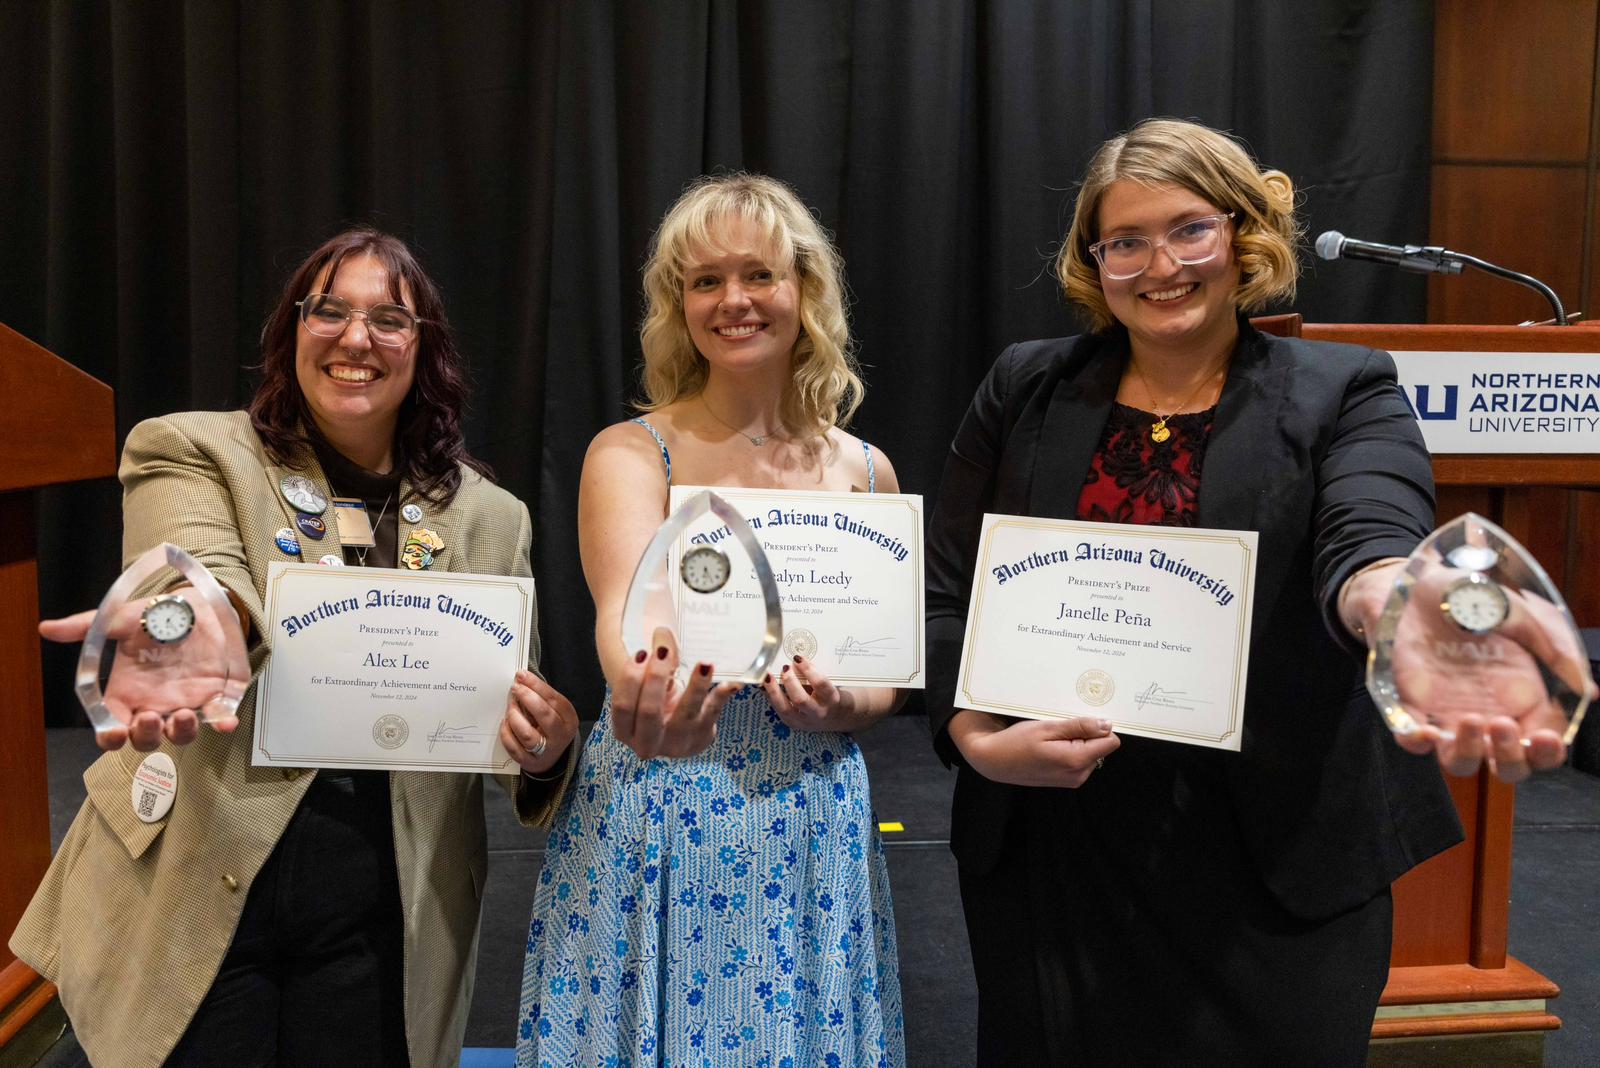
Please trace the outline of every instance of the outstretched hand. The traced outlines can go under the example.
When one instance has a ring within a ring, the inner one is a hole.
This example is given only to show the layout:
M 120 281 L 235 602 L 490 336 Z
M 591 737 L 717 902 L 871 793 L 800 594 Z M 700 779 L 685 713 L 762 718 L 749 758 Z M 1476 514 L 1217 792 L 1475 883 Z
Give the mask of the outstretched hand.
M 610 707 L 613 734 L 642 760 L 695 755 L 707 749 L 715 738 L 716 720 L 728 701 L 739 688 L 739 683 L 712 684 L 713 665 L 699 662 L 690 670 L 686 684 L 679 685 L 676 675 L 680 659 L 674 635 L 668 628 L 656 628 L 650 649 L 638 651 L 626 667 L 622 677 L 613 684 Z
M 192 743 L 197 736 L 203 708 L 225 690 L 227 657 L 221 624 L 210 612 L 197 612 L 194 629 L 180 645 L 163 645 L 145 634 L 140 623 L 143 604 L 126 603 L 112 615 L 106 636 L 117 643 L 112 668 L 104 689 L 103 705 L 120 725 L 96 730 L 96 741 L 103 750 L 117 750 L 126 742 L 141 752 L 157 749 L 163 737 L 176 746 Z M 64 617 L 39 622 L 40 636 L 59 643 L 82 642 L 97 612 L 89 610 Z M 231 714 L 211 717 L 210 724 L 224 734 L 237 728 L 237 718 Z
M 1559 608 L 1541 598 L 1508 589 L 1509 610 L 1503 623 L 1490 634 L 1472 634 L 1455 625 L 1443 611 L 1433 609 L 1460 572 L 1440 567 L 1422 574 L 1409 595 L 1417 607 L 1401 616 L 1394 643 L 1394 676 L 1404 706 L 1420 729 L 1395 738 L 1409 753 L 1434 753 L 1443 769 L 1453 775 L 1472 775 L 1485 762 L 1498 779 L 1518 782 L 1536 770 L 1559 766 L 1566 758 L 1567 711 L 1548 692 L 1546 672 L 1573 693 L 1597 693 L 1585 655 L 1579 650 Z
M 1506 588 L 1508 611 L 1503 622 L 1489 634 L 1473 634 L 1454 623 L 1441 608 L 1448 587 L 1462 576 L 1462 571 L 1435 565 L 1420 574 L 1409 592 L 1409 608 L 1398 618 L 1393 649 L 1393 671 L 1401 705 L 1417 725 L 1415 730 L 1394 736 L 1401 747 L 1417 755 L 1433 753 L 1446 773 L 1471 776 L 1485 763 L 1498 778 L 1512 783 L 1526 778 L 1532 771 L 1559 766 L 1566 758 L 1567 713 L 1549 694 L 1547 675 L 1574 693 L 1597 694 L 1587 661 L 1559 608 L 1541 598 Z M 1406 561 L 1400 560 L 1353 577 L 1347 598 L 1358 633 L 1372 634 Z

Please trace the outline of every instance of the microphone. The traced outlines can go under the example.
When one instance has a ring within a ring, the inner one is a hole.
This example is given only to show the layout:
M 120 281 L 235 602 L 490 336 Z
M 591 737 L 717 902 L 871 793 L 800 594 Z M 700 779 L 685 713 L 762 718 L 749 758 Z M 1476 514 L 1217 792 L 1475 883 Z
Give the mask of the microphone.
M 1319 235 L 1315 242 L 1316 255 L 1325 260 L 1345 258 L 1366 260 L 1385 264 L 1416 273 L 1460 274 L 1466 266 L 1521 284 L 1542 294 L 1554 309 L 1554 322 L 1562 327 L 1568 325 L 1568 319 L 1558 295 L 1549 286 L 1533 276 L 1511 270 L 1468 254 L 1452 251 L 1438 246 L 1390 245 L 1347 238 L 1339 232 L 1330 230 Z
M 1363 241 L 1345 237 L 1341 232 L 1329 230 L 1323 233 L 1315 240 L 1316 255 L 1325 260 L 1345 258 L 1366 260 L 1385 264 L 1416 273 L 1460 274 L 1464 266 L 1462 255 L 1437 246 L 1393 245 Z

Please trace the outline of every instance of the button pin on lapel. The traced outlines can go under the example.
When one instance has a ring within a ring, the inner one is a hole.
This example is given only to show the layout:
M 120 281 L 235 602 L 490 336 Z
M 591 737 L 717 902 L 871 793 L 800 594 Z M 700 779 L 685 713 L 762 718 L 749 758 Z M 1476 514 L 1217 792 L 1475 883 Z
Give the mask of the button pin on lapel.
M 163 819 L 171 809 L 177 786 L 177 775 L 174 761 L 166 753 L 154 752 L 145 757 L 134 773 L 131 785 L 131 800 L 135 816 L 144 823 L 156 823 Z
M 401 515 L 404 521 L 411 524 L 421 523 L 423 517 L 423 513 L 421 507 L 414 503 L 408 503 L 401 509 Z
M 327 508 L 328 500 L 311 480 L 301 475 L 287 475 L 280 481 L 280 491 L 289 504 L 299 512 L 308 514 L 319 515 Z

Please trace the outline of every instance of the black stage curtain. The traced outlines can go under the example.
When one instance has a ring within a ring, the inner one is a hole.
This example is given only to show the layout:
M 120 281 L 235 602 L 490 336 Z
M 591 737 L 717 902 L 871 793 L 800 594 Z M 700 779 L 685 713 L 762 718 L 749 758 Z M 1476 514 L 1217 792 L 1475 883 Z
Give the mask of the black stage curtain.
M 342 223 L 370 222 L 411 240 L 442 287 L 477 380 L 469 443 L 536 512 L 536 557 L 548 673 L 590 715 L 602 689 L 592 650 L 592 614 L 577 559 L 574 498 L 589 437 L 624 414 L 637 385 L 638 272 L 652 227 L 686 182 L 702 172 L 747 167 L 789 180 L 837 235 L 848 265 L 854 324 L 870 387 L 856 429 L 892 456 L 906 491 L 934 493 L 945 447 L 977 381 L 1006 342 L 1077 329 L 1047 271 L 1070 214 L 1073 186 L 1096 143 L 1150 114 L 1192 117 L 1234 131 L 1303 189 L 1309 233 L 1332 227 L 1372 239 L 1419 242 L 1427 236 L 1432 26 L 1429 0 L 1207 0 L 647 0 L 526 3 L 0 0 L 0 319 L 116 388 L 119 428 L 173 409 L 238 407 L 249 394 L 259 328 L 290 268 Z M 118 570 L 118 488 L 110 481 L 47 493 L 40 514 L 42 604 L 48 614 L 93 605 Z M 1419 280 L 1346 262 L 1308 271 L 1297 307 L 1314 321 L 1419 321 L 1425 308 Z M 51 723 L 77 723 L 66 650 L 46 659 Z

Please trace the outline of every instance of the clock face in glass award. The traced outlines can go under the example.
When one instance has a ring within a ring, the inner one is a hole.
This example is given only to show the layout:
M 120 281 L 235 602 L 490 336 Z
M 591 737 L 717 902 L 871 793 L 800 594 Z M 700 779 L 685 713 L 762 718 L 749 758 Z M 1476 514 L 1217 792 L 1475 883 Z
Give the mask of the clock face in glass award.
M 680 671 L 697 662 L 711 663 L 717 681 L 761 682 L 777 654 L 783 626 L 778 591 L 767 556 L 744 517 L 712 491 L 702 491 L 684 501 L 658 530 L 638 563 L 625 604 L 621 626 L 623 642 L 630 653 L 652 648 L 657 627 L 670 629 L 678 644 Z
M 202 721 L 230 730 L 251 673 L 239 618 L 229 598 L 206 568 L 187 552 L 167 543 L 148 550 L 115 582 L 100 604 L 81 649 L 75 682 L 78 697 L 97 732 L 123 726 L 136 712 L 152 711 L 164 716 L 188 708 Z M 160 571 L 176 571 L 174 581 L 163 583 L 153 592 L 147 588 Z
M 1461 716 L 1509 717 L 1516 722 L 1525 745 L 1538 732 L 1552 732 L 1570 745 L 1586 710 L 1594 686 L 1581 638 L 1561 595 L 1537 561 L 1503 529 L 1470 512 L 1436 530 L 1413 552 L 1390 594 L 1378 623 L 1368 638 L 1367 688 L 1395 734 L 1423 732 L 1452 740 Z

